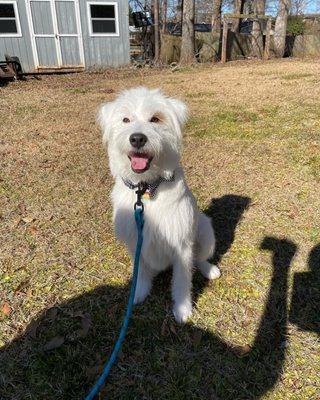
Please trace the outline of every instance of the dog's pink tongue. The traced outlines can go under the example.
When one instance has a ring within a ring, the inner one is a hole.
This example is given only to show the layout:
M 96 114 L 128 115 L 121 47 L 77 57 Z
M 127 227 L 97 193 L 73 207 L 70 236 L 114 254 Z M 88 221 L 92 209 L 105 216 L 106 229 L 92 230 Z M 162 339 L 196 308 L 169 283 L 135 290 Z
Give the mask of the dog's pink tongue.
M 131 158 L 131 165 L 134 170 L 140 171 L 144 170 L 147 166 L 148 161 L 148 157 L 145 155 L 141 154 L 137 155 L 139 154 L 135 155 L 132 155 Z

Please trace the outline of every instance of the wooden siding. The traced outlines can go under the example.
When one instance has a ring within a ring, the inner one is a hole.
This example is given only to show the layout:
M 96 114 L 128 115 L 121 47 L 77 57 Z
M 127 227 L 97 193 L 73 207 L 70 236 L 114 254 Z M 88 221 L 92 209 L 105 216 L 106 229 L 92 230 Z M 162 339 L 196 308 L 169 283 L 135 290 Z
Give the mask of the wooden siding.
M 30 71 L 34 70 L 34 63 L 29 29 L 27 17 L 26 10 L 25 0 L 17 0 L 17 6 L 20 19 L 21 31 L 22 37 L 0 37 L 0 59 L 4 61 L 4 55 L 6 54 L 18 56 L 22 64 L 22 68 L 26 71 Z
M 85 64 L 85 68 L 115 67 L 128 64 L 130 60 L 128 5 L 128 0 L 111 0 L 118 3 L 119 36 L 90 36 L 87 0 L 79 0 L 81 29 L 82 30 Z M 5 52 L 19 57 L 24 71 L 31 72 L 35 70 L 29 27 L 26 9 L 26 2 L 29 0 L 17 0 L 17 5 L 20 19 L 21 31 L 22 37 L 0 37 L 0 59 L 4 59 Z M 50 12 L 50 7 L 48 2 L 43 1 L 31 2 L 31 11 L 35 32 L 39 34 L 53 34 L 53 29 L 52 18 Z M 59 33 L 66 34 L 72 34 L 76 32 L 76 23 L 75 16 L 69 9 L 74 6 L 74 2 L 64 2 L 60 0 L 56 0 L 55 3 Z M 53 38 L 43 38 L 36 38 L 39 63 L 42 67 L 52 67 L 57 65 L 57 56 Z M 61 37 L 61 55 L 63 63 L 69 65 L 80 65 L 79 46 L 75 37 Z M 90 0 L 90 2 L 102 2 L 102 0 Z

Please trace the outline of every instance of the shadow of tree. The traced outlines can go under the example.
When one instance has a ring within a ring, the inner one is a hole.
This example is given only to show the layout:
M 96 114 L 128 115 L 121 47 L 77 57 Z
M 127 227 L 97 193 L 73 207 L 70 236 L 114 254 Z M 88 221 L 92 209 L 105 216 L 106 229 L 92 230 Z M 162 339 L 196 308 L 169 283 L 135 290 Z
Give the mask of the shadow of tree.
M 264 313 L 253 346 L 242 359 L 236 356 L 234 347 L 215 335 L 190 324 L 176 325 L 169 316 L 163 313 L 163 302 L 170 303 L 170 294 L 163 292 L 163 285 L 157 288 L 145 304 L 136 308 L 123 349 L 117 365 L 112 371 L 109 381 L 104 390 L 107 398 L 120 399 L 257 399 L 273 387 L 281 375 L 285 354 L 287 315 L 287 282 L 289 266 L 297 248 L 291 241 L 265 237 L 260 247 L 272 252 L 273 274 Z M 47 310 L 33 320 L 22 335 L 0 350 L 0 377 L 1 399 L 83 399 L 99 372 L 99 368 L 105 360 L 116 338 L 123 315 L 129 287 L 117 287 L 105 285 Z M 58 336 L 64 342 L 51 351 L 45 351 L 46 344 Z M 91 319 L 91 328 L 84 336 L 80 321 L 89 314 Z M 162 307 L 154 307 L 158 301 Z
M 295 273 L 294 278 L 290 314 L 289 318 L 290 322 L 295 324 L 302 330 L 314 332 L 320 335 L 320 316 L 319 312 L 320 306 L 320 244 L 316 245 L 310 253 L 308 262 L 309 270 L 308 272 Z

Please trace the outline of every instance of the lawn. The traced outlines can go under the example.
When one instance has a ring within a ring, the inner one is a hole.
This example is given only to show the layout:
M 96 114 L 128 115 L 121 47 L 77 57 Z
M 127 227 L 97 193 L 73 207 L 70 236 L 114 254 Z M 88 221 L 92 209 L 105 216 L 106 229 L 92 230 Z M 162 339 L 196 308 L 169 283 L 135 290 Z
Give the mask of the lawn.
M 320 61 L 283 60 L 267 62 L 240 62 L 175 70 L 131 69 L 46 77 L 16 82 L 0 89 L 1 130 L 0 141 L 0 400 L 60 400 L 83 399 L 99 373 L 114 343 L 124 313 L 132 269 L 126 249 L 114 239 L 109 198 L 112 182 L 95 117 L 97 108 L 102 102 L 112 100 L 120 90 L 138 85 L 161 87 L 167 94 L 183 99 L 191 111 L 185 131 L 183 161 L 187 180 L 197 199 L 200 208 L 211 216 L 218 240 L 215 258 L 222 270 L 221 279 L 209 283 L 195 271 L 193 295 L 195 305 L 193 317 L 184 325 L 176 324 L 171 313 L 170 272 L 157 277 L 151 297 L 136 308 L 120 358 L 101 394 L 100 399 L 171 399 L 228 399 L 320 400 Z

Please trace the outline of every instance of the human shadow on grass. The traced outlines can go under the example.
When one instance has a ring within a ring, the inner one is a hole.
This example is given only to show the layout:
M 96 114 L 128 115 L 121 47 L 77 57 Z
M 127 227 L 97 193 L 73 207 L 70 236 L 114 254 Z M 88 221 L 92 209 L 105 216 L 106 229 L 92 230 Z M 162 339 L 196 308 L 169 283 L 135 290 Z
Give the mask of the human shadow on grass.
M 177 325 L 170 314 L 171 298 L 166 275 L 160 277 L 153 293 L 144 304 L 136 307 L 120 357 L 112 372 L 100 398 L 105 399 L 224 399 L 258 399 L 275 385 L 281 376 L 286 350 L 288 270 L 297 248 L 292 242 L 269 237 L 262 240 L 261 249 L 271 251 L 273 268 L 270 289 L 253 346 L 243 346 L 245 354 L 241 357 L 238 348 L 219 336 L 191 324 Z M 33 320 L 22 335 L 0 350 L 0 400 L 45 399 L 61 400 L 83 399 L 97 377 L 113 346 L 124 314 L 129 288 L 105 285 L 71 300 L 56 305 Z
M 299 329 L 306 331 L 313 332 L 320 335 L 320 315 L 319 311 L 320 307 L 320 243 L 310 251 L 308 262 L 309 271 L 296 273 L 294 275 L 293 287 L 290 314 L 289 318 L 290 322 L 297 325 Z

